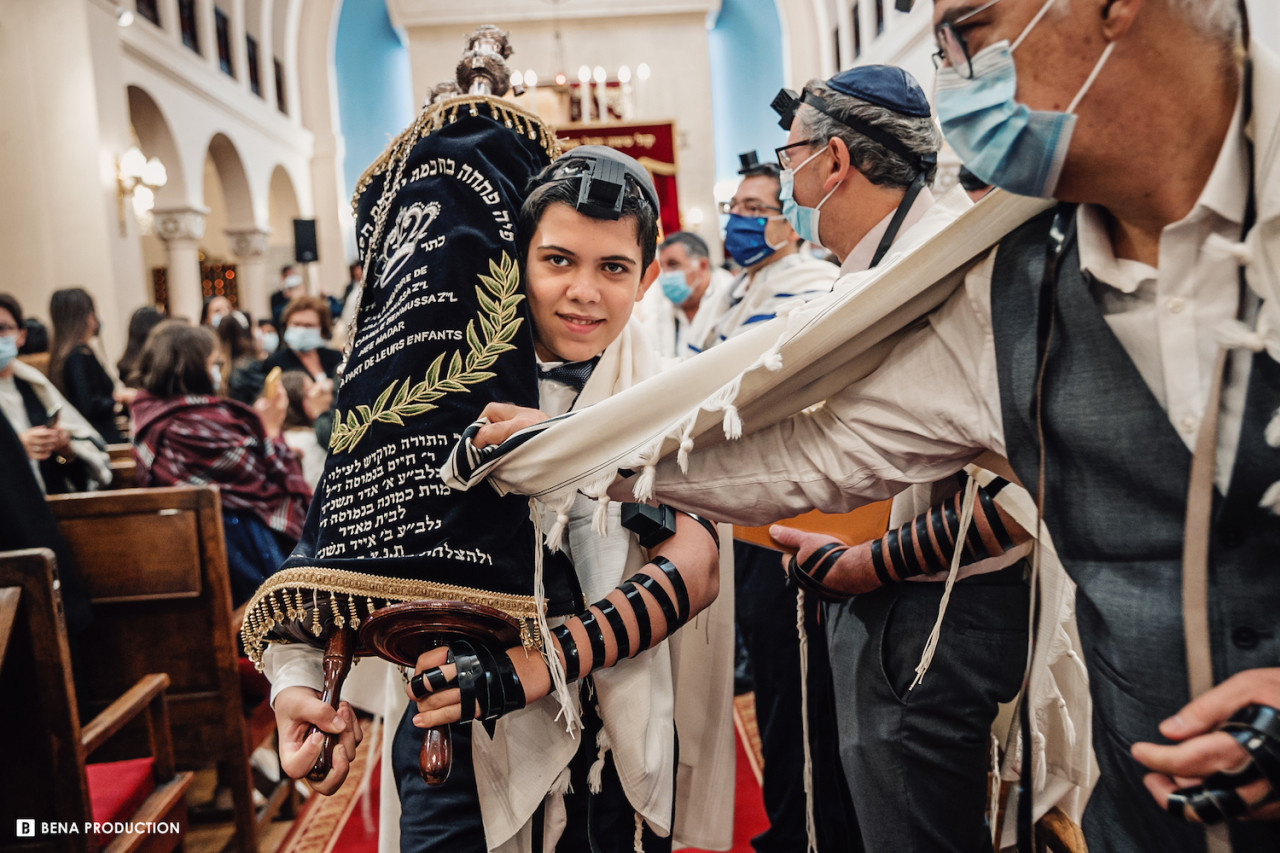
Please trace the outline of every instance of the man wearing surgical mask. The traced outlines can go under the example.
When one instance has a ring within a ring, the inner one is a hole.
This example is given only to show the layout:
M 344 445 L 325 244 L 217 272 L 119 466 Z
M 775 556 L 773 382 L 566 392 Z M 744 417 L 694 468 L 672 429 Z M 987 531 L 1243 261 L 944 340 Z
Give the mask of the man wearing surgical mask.
M 813 602 L 805 607 L 810 640 L 807 647 L 808 729 L 802 719 L 801 644 L 796 630 L 797 596 L 779 569 L 777 552 L 744 542 L 734 542 L 735 622 L 749 661 L 764 765 L 761 795 L 770 826 L 751 840 L 756 853 L 804 850 L 807 843 L 806 771 L 812 780 L 816 799 L 812 818 L 818 849 L 859 850 L 852 812 L 837 754 L 832 691 L 824 641 Z M 716 298 L 704 298 L 700 310 L 718 319 L 705 344 L 709 348 L 774 318 L 785 305 L 829 293 L 839 270 L 834 265 L 797 250 L 803 242 L 783 214 L 778 166 L 759 162 L 755 151 L 740 155 L 742 181 L 730 201 L 721 204 L 721 212 L 729 214 L 725 229 L 725 250 L 745 270 Z M 804 732 L 808 731 L 812 768 L 806 770 Z
M 725 250 L 744 269 L 723 297 L 703 306 L 719 319 L 704 346 L 712 346 L 762 322 L 772 319 L 787 301 L 807 299 L 830 290 L 837 273 L 833 266 L 798 251 L 802 241 L 783 215 L 778 167 L 771 163 L 760 163 L 754 151 L 740 155 L 742 180 L 731 200 L 720 205 L 721 212 L 728 214 L 725 230 Z
M 841 261 L 840 274 L 859 272 L 878 265 L 898 236 L 913 227 L 935 203 L 928 186 L 934 175 L 940 138 L 923 91 L 913 77 L 902 69 L 889 66 L 862 66 L 839 73 L 826 81 L 809 80 L 792 109 L 797 120 L 783 119 L 789 127 L 787 143 L 777 149 L 781 184 L 781 202 L 784 215 L 802 238 L 830 249 Z
M 686 230 L 669 235 L 659 246 L 657 258 L 661 270 L 655 283 L 637 307 L 636 315 L 643 323 L 650 342 L 664 359 L 683 360 L 701 351 L 718 317 L 708 306 L 715 303 L 719 294 L 727 289 L 733 278 L 728 273 L 712 267 L 708 245 L 697 235 Z
M 847 509 L 956 470 L 987 450 L 1005 457 L 1023 484 L 1043 483 L 1043 520 L 1077 589 L 1077 618 L 1093 707 L 1092 741 L 1100 774 L 1081 821 L 1090 851 L 1275 851 L 1280 813 L 1280 465 L 1280 156 L 1280 58 L 1246 34 L 1242 2 L 1222 0 L 934 0 L 939 72 L 937 107 L 944 134 L 975 174 L 999 188 L 1061 202 L 1018 227 L 966 268 L 957 292 L 904 336 L 878 368 L 813 408 L 740 440 L 688 455 L 688 477 L 658 470 L 654 499 L 698 513 L 692 490 L 711 479 L 720 484 L 718 517 L 747 524 L 812 508 Z M 726 469 L 745 457 L 766 460 L 754 470 Z

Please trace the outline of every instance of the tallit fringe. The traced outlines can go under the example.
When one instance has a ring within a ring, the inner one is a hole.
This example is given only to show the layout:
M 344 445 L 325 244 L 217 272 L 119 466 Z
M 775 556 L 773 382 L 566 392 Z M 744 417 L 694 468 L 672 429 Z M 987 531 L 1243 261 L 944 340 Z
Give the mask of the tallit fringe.
M 999 829 L 997 825 L 1000 804 L 999 795 L 1001 786 L 1000 757 L 999 743 L 993 732 L 989 737 L 989 745 L 990 765 L 989 769 L 988 812 L 987 819 L 992 838 L 993 845 L 997 842 L 996 834 Z
M 1280 448 L 1280 408 L 1277 408 L 1264 433 L 1265 440 L 1270 447 Z
M 569 519 L 568 513 L 575 499 L 575 493 L 570 493 L 561 497 L 557 503 L 551 507 L 556 514 L 556 518 L 552 527 L 545 537 L 545 542 L 548 548 L 554 551 L 561 550 L 564 535 L 568 525 Z
M 803 786 L 805 797 L 805 809 L 807 841 L 806 853 L 817 853 L 815 811 L 813 789 L 813 768 L 810 744 L 807 680 L 808 670 L 808 642 L 804 610 L 805 594 L 802 589 L 797 589 L 796 624 L 799 641 L 799 659 L 801 698 L 802 734 L 804 767 L 803 774 Z
M 693 413 L 678 430 L 680 434 L 680 444 L 677 456 L 677 463 L 682 473 L 687 474 L 688 470 L 689 455 L 693 451 L 695 443 L 692 437 L 692 432 L 696 426 L 698 410 Z
M 562 796 L 572 792 L 570 769 L 566 766 L 559 774 L 553 782 L 547 793 L 548 797 L 555 795 Z
M 588 773 L 588 788 L 591 793 L 598 794 L 602 789 L 602 776 L 605 765 L 606 754 L 611 747 L 611 742 L 605 728 L 602 726 L 598 733 L 596 738 L 598 750 L 597 759 L 591 766 Z
M 656 464 L 665 441 L 668 436 L 664 434 L 652 442 L 639 453 L 638 460 L 642 470 L 633 489 L 633 493 L 637 501 L 646 501 L 652 497 L 656 479 Z
M 572 738 L 581 727 L 580 716 L 569 690 L 564 667 L 555 651 L 555 647 L 546 617 L 546 602 L 544 578 L 544 558 L 541 531 L 541 513 L 536 500 L 531 498 L 529 502 L 531 518 L 533 522 L 535 539 L 534 558 L 534 594 L 537 613 L 536 622 L 542 642 L 542 654 L 549 671 L 553 691 L 560 705 L 556 720 L 564 715 L 566 731 Z
M 1273 360 L 1280 361 L 1280 327 L 1273 323 L 1267 311 L 1263 310 L 1255 329 L 1238 320 L 1225 320 L 1217 324 L 1213 329 L 1216 339 L 1225 346 L 1232 349 L 1241 348 L 1257 353 L 1266 352 Z
M 723 428 L 726 438 L 733 440 L 739 439 L 742 435 L 742 424 L 740 416 L 736 406 L 731 403 L 724 408 L 723 424 Z
M 742 423 L 735 402 L 739 393 L 743 374 L 739 375 L 711 397 L 705 407 L 707 411 L 724 411 L 723 426 L 725 437 L 734 440 L 742 436 Z
M 1276 482 L 1271 485 L 1264 494 L 1259 504 L 1260 507 L 1268 509 L 1274 514 L 1280 515 L 1280 482 Z
M 916 676 L 908 689 L 908 693 L 922 682 L 923 677 L 930 665 L 938 644 L 942 624 L 952 591 L 959 574 L 958 570 L 963 550 L 963 544 L 972 520 L 974 494 L 978 486 L 976 478 L 970 477 L 964 491 L 959 531 L 956 536 L 954 549 L 943 595 L 939 605 L 938 614 L 916 669 Z
M 1214 256 L 1219 259 L 1233 259 L 1239 266 L 1249 267 L 1253 265 L 1255 258 L 1255 254 L 1248 242 L 1239 242 L 1220 234 L 1214 233 L 1206 239 L 1203 250 L 1206 254 Z
M 592 529 L 599 536 L 603 537 L 608 535 L 608 512 L 611 502 L 608 493 L 608 489 L 615 479 L 615 475 L 611 470 L 609 473 L 586 485 L 582 490 L 586 496 L 596 501 L 592 522 Z
M 643 848 L 643 830 L 644 822 L 642 817 L 639 812 L 635 812 L 635 829 L 633 841 L 633 849 L 634 853 L 644 853 Z

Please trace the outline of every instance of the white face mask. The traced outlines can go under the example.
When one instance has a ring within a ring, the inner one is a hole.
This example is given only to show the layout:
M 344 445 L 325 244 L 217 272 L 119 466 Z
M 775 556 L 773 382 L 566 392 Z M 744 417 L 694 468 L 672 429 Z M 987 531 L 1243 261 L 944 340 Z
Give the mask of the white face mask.
M 220 389 L 222 382 L 221 367 L 217 363 L 209 368 L 209 375 L 213 385 L 214 391 L 216 392 Z
M 839 187 L 843 180 L 838 184 L 812 208 L 800 205 L 793 197 L 794 174 L 829 149 L 824 147 L 793 168 L 781 170 L 779 177 L 780 181 L 780 199 L 782 203 L 783 214 L 796 232 L 801 238 L 816 245 L 822 245 L 820 239 L 820 209 Z
M 1017 81 L 1013 53 L 1055 1 L 1048 0 L 1011 45 L 1006 39 L 988 46 L 971 57 L 972 79 L 964 79 L 950 65 L 938 69 L 935 105 L 944 136 L 969 170 L 986 182 L 1017 194 L 1052 199 L 1065 161 L 1076 122 L 1075 110 L 1098 76 L 1116 44 L 1110 41 L 1065 112 L 1032 110 L 1016 101 Z

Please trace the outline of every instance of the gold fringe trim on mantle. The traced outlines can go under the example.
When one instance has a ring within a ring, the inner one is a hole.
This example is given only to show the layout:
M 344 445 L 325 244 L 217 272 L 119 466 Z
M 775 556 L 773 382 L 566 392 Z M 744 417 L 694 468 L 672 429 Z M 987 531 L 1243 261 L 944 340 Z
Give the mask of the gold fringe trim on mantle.
M 538 609 L 534 596 L 507 594 L 440 583 L 393 578 L 357 572 L 316 567 L 295 567 L 275 573 L 263 583 L 246 607 L 241 633 L 246 653 L 259 669 L 267 642 L 290 642 L 284 639 L 267 637 L 277 625 L 295 621 L 318 638 L 322 631 L 320 620 L 322 610 L 330 611 L 334 626 L 356 628 L 374 612 L 393 603 L 424 600 L 455 600 L 495 608 L 519 620 L 522 645 L 529 650 L 540 647 L 541 640 L 536 625 Z

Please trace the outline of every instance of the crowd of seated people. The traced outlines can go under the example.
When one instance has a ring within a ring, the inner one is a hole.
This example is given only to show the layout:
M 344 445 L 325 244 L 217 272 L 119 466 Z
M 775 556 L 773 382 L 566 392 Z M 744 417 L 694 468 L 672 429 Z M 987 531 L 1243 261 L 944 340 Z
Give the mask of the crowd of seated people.
M 302 296 L 285 306 L 286 342 L 283 346 L 273 327 L 258 325 L 221 294 L 204 301 L 199 324 L 171 318 L 154 306 L 141 306 L 130 315 L 123 352 L 113 366 L 105 360 L 100 340 L 101 322 L 92 297 L 81 287 L 56 290 L 48 306 L 51 334 L 46 341 L 40 320 L 29 317 L 15 297 L 0 293 L 0 411 L 27 459 L 35 482 L 45 494 L 71 493 L 112 487 L 110 445 L 132 442 L 139 487 L 212 484 L 219 487 L 234 603 L 239 605 L 278 567 L 295 543 L 324 464 L 334 385 L 342 354 L 325 346 L 332 326 L 325 300 Z M 266 376 L 277 363 L 285 369 L 280 381 L 271 383 L 270 399 L 263 399 Z

